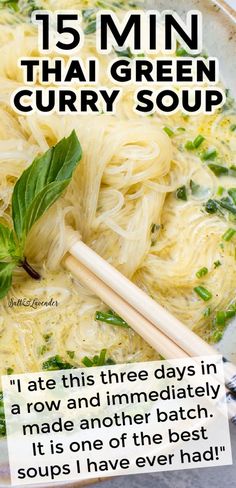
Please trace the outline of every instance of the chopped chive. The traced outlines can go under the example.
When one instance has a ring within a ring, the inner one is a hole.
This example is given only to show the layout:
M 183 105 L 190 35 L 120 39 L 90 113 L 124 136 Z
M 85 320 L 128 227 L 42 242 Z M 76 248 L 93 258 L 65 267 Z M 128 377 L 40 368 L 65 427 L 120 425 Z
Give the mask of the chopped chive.
M 182 47 L 180 47 L 176 49 L 176 55 L 177 57 L 186 56 L 190 56 L 190 54 Z
M 101 366 L 105 364 L 105 359 L 107 350 L 106 349 L 102 349 L 100 353 L 100 356 L 98 358 L 98 365 Z
M 177 189 L 176 192 L 176 197 L 181 200 L 186 201 L 187 201 L 187 193 L 186 186 L 183 185 L 183 186 Z
M 163 131 L 164 129 L 165 133 L 170 137 L 173 137 L 174 133 L 174 131 L 170 128 L 166 126 L 167 127 L 164 127 Z
M 224 188 L 221 186 L 219 186 L 217 190 L 217 196 L 222 196 L 224 192 Z
M 177 131 L 181 132 L 185 132 L 187 130 L 183 127 L 179 127 L 178 126 Z
M 214 262 L 214 267 L 215 269 L 223 264 L 218 260 Z
M 235 235 L 236 231 L 235 229 L 229 228 L 223 235 L 223 237 L 222 235 L 223 240 L 227 241 L 227 242 L 231 240 L 234 235 Z
M 219 311 L 216 313 L 215 322 L 216 324 L 221 326 L 224 325 L 225 325 L 226 320 L 226 316 L 224 311 Z
M 106 349 L 102 349 L 99 355 L 96 355 L 92 358 L 91 359 L 86 356 L 82 359 L 82 364 L 87 367 L 102 366 L 107 365 L 111 365 L 116 364 L 114 360 L 111 358 L 107 358 L 106 360 L 106 355 L 107 351 Z
M 232 318 L 236 315 L 236 311 L 234 310 L 228 310 L 224 313 L 226 314 L 226 319 L 228 319 Z
M 215 175 L 218 176 L 224 175 L 228 174 L 229 171 L 228 168 L 224 167 L 224 166 L 212 163 L 208 164 L 208 166 Z
M 223 332 L 216 330 L 212 335 L 212 341 L 215 343 L 219 342 L 222 338 L 223 334 Z
M 212 214 L 216 213 L 218 209 L 218 205 L 216 201 L 212 199 L 210 199 L 206 202 L 205 207 L 205 209 L 207 213 Z
M 185 145 L 185 149 L 189 150 L 193 150 L 195 148 L 193 142 L 189 140 L 190 141 L 187 141 Z
M 92 367 L 93 365 L 93 361 L 91 360 L 86 356 L 82 359 L 82 364 L 87 367 Z
M 201 158 L 201 159 L 205 161 L 207 160 L 211 160 L 215 159 L 218 153 L 217 152 L 215 148 L 211 148 L 207 150 L 202 153 Z
M 225 311 L 218 311 L 216 314 L 215 321 L 216 325 L 221 326 L 225 326 L 227 320 L 231 319 L 231 318 L 235 317 L 236 313 L 236 311 L 234 310 L 229 310 Z
M 82 10 L 82 15 L 85 20 L 89 19 L 92 15 L 95 15 L 97 10 L 94 8 L 88 8 L 90 9 L 86 9 Z
M 95 320 L 98 321 L 105 322 L 105 323 L 117 326 L 121 326 L 125 328 L 129 328 L 129 326 L 126 321 L 125 321 L 120 317 L 117 315 L 112 311 L 107 312 L 103 312 L 97 311 L 95 315 Z
M 88 35 L 93 33 L 96 32 L 97 26 L 97 21 L 95 20 L 91 21 L 90 21 L 84 31 L 85 35 Z
M 127 57 L 131 59 L 134 57 L 133 53 L 132 53 L 130 48 L 129 47 L 121 51 L 114 49 L 118 57 Z
M 230 127 L 230 131 L 234 132 L 235 130 L 236 132 L 236 124 L 232 124 Z
M 202 135 L 199 135 L 194 139 L 193 144 L 194 148 L 198 149 L 197 148 L 202 144 L 205 139 Z
M 206 301 L 210 300 L 212 297 L 212 293 L 207 290 L 207 289 L 202 286 L 199 286 L 194 288 L 195 293 L 203 300 Z
M 204 267 L 203 267 L 197 271 L 196 274 L 197 278 L 200 278 L 204 276 L 208 273 L 208 268 Z
M 236 188 L 232 188 L 228 190 L 228 193 L 229 195 L 232 199 L 235 205 L 236 203 Z
M 7 367 L 6 373 L 7 371 L 7 375 L 12 375 L 14 373 L 14 369 L 9 367 L 8 369 Z
M 223 208 L 227 210 L 233 214 L 234 215 L 236 215 L 236 206 L 229 202 L 226 198 L 222 198 L 222 199 L 218 201 L 219 205 Z
M 203 317 L 209 317 L 211 313 L 211 308 L 209 307 L 208 306 L 205 310 L 203 315 L 205 316 Z

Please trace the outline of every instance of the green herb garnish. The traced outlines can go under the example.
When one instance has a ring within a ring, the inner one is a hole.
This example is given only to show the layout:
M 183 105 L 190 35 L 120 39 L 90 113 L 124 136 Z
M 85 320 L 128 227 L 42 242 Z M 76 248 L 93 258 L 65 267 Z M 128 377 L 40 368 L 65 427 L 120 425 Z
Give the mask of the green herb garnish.
M 6 7 L 13 11 L 18 12 L 19 10 L 19 5 L 18 0 L 1 0 L 0 3 L 0 8 L 4 8 Z
M 223 264 L 218 260 L 214 262 L 214 267 L 215 269 Z
M 235 205 L 236 205 L 236 188 L 232 188 L 228 190 L 228 194 L 232 199 Z
M 9 367 L 9 369 L 8 367 L 6 371 L 7 375 L 12 375 L 14 373 L 14 369 Z
M 84 30 L 85 35 L 88 35 L 96 32 L 97 26 L 97 21 L 95 20 L 91 20 L 88 24 Z
M 205 209 L 207 213 L 211 214 L 215 214 L 217 212 L 218 208 L 218 204 L 216 200 L 210 199 L 206 202 L 205 207 Z
M 195 293 L 203 300 L 206 301 L 210 300 L 212 297 L 212 293 L 207 290 L 207 289 L 202 286 L 199 286 L 194 288 Z
M 204 267 L 203 267 L 197 271 L 196 274 L 197 278 L 200 278 L 204 276 L 208 273 L 208 268 Z
M 125 321 L 118 315 L 114 312 L 110 310 L 107 312 L 103 312 L 97 311 L 95 315 L 95 320 L 98 321 L 105 322 L 105 323 L 117 326 L 121 326 L 127 328 L 129 328 L 129 326 L 126 321 Z
M 224 192 L 224 188 L 221 186 L 219 186 L 217 190 L 217 196 L 222 196 Z
M 166 126 L 166 127 L 163 128 L 163 129 L 165 132 L 169 137 L 173 137 L 174 133 L 174 131 L 170 128 Z
M 187 141 L 185 145 L 185 148 L 188 150 L 194 150 L 194 146 L 192 141 Z
M 236 231 L 235 229 L 230 228 L 223 234 L 222 239 L 228 242 L 229 241 L 231 240 L 234 235 L 235 235 Z
M 208 306 L 205 310 L 203 315 L 205 316 L 203 317 L 209 317 L 211 314 L 211 308 L 209 307 Z
M 8 292 L 12 284 L 12 276 L 13 272 L 16 267 L 23 267 L 30 276 L 35 279 L 40 279 L 40 275 L 30 266 L 24 253 L 27 236 L 34 225 L 62 194 L 70 183 L 73 173 L 81 158 L 82 153 L 80 144 L 76 135 L 74 130 L 69 137 L 63 139 L 43 155 L 36 158 L 33 162 L 23 173 L 16 183 L 13 191 L 12 200 L 12 216 L 14 229 L 12 230 L 0 223 L 0 298 L 3 298 Z
M 236 124 L 232 124 L 230 127 L 230 131 L 232 132 L 236 131 Z
M 193 143 L 194 148 L 197 149 L 202 144 L 205 139 L 200 133 L 194 140 Z
M 212 160 L 216 158 L 217 154 L 218 154 L 215 148 L 211 148 L 205 151 L 201 154 L 201 159 L 204 161 L 208 160 Z
M 4 393 L 0 392 L 0 436 L 5 436 L 6 434 L 6 427 L 5 418 L 4 407 L 3 398 L 3 394 Z
M 224 166 L 212 163 L 209 163 L 208 166 L 215 175 L 218 176 L 227 175 L 229 172 L 228 168 L 224 167 Z
M 96 355 L 92 358 L 88 358 L 86 355 L 82 360 L 82 364 L 86 367 L 92 367 L 108 365 L 114 365 L 115 363 L 115 361 L 113 359 L 109 358 L 106 359 L 106 355 L 107 351 L 106 349 L 102 349 L 99 355 Z
M 129 47 L 127 47 L 127 48 L 123 50 L 119 50 L 115 49 L 114 50 L 118 57 L 126 57 L 131 59 L 135 57 L 134 56 Z
M 52 371 L 56 370 L 60 370 L 73 369 L 76 367 L 72 365 L 71 364 L 64 361 L 59 355 L 55 355 L 55 356 L 50 358 L 46 361 L 43 363 L 42 368 L 44 370 Z
M 177 189 L 176 192 L 176 197 L 181 200 L 186 201 L 187 201 L 187 191 L 186 186 L 183 185 L 183 186 Z

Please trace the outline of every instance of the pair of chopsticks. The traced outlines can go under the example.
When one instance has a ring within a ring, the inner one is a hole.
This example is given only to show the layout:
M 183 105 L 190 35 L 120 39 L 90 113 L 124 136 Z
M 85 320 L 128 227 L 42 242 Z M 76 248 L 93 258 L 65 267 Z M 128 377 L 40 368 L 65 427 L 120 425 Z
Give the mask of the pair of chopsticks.
M 64 260 L 64 266 L 78 279 L 119 315 L 147 342 L 166 359 L 174 359 L 187 357 L 216 355 L 215 350 L 188 328 L 179 320 L 171 314 L 111 265 L 80 240 L 73 244 Z M 225 362 L 225 380 L 226 388 L 230 390 L 228 400 L 236 404 L 236 367 L 229 362 Z M 232 421 L 236 423 L 235 409 L 232 415 Z

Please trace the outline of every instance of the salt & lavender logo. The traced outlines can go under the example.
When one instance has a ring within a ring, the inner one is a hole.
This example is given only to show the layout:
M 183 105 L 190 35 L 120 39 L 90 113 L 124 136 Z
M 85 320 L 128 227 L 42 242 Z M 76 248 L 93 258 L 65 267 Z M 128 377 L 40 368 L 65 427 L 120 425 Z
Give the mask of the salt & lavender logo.
M 21 298 L 11 297 L 8 303 L 9 308 L 20 307 L 37 309 L 38 308 L 50 308 L 48 307 L 54 308 L 58 307 L 59 303 L 56 299 L 55 301 L 53 297 L 47 300 L 43 300 L 36 297 L 32 298 L 28 298 L 28 297 Z

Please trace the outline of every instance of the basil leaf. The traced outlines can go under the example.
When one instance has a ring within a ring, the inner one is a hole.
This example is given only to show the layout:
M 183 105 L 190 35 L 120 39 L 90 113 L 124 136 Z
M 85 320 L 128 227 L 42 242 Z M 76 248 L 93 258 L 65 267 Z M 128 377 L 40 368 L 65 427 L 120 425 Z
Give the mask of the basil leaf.
M 7 294 L 12 284 L 12 272 L 15 267 L 15 263 L 12 263 L 0 262 L 0 299 L 4 298 Z
M 74 170 L 81 158 L 82 154 L 81 146 L 74 130 L 69 137 L 63 139 L 43 155 L 35 159 L 29 168 L 25 170 L 17 182 L 14 188 L 12 200 L 12 213 L 15 232 L 22 249 L 23 248 L 27 234 L 34 224 L 62 193 L 69 184 Z
M 2 260 L 9 259 L 16 249 L 15 243 L 14 241 L 13 232 L 7 227 L 2 224 L 0 224 L 0 260 Z

